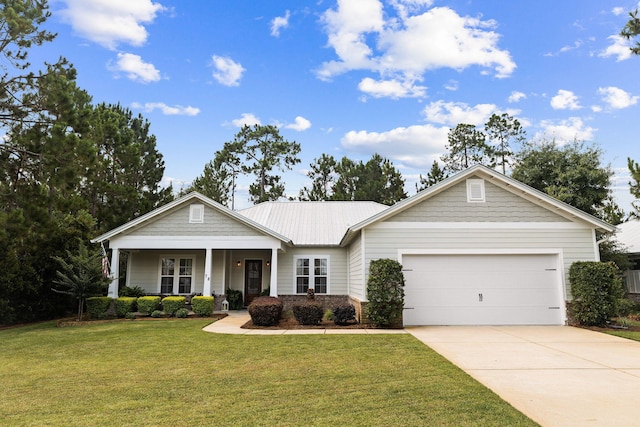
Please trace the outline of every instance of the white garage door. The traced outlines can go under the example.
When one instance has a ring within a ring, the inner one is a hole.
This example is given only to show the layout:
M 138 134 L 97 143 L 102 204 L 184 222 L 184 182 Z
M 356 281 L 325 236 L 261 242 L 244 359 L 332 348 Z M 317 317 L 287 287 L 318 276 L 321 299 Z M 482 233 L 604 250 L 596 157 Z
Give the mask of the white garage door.
M 520 255 L 404 255 L 402 259 L 405 278 L 405 308 L 403 315 L 404 325 L 558 325 L 563 323 L 562 294 L 557 256 L 552 254 Z

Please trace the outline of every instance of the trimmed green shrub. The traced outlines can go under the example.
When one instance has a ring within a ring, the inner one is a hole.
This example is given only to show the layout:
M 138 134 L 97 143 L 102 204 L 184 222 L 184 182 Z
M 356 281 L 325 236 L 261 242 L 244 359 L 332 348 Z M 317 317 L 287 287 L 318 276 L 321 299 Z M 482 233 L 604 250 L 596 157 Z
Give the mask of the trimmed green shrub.
M 322 319 L 324 314 L 323 308 L 321 304 L 312 300 L 310 300 L 303 303 L 294 304 L 292 308 L 295 319 L 302 325 L 318 325 Z
M 334 320 L 333 319 L 333 313 L 331 309 L 327 309 L 324 311 L 323 320 L 328 321 Z
M 175 317 L 180 318 L 187 318 L 189 314 L 189 310 L 183 307 L 175 311 Z
M 131 320 L 135 320 L 136 318 L 136 316 L 134 312 L 127 312 L 124 317 L 127 319 Z
M 334 306 L 332 309 L 334 323 L 338 325 L 345 325 L 351 322 L 355 322 L 356 318 L 356 312 L 355 307 L 351 304 L 342 304 Z
M 229 304 L 229 310 L 240 310 L 244 307 L 243 299 L 243 295 L 241 291 L 237 290 L 227 289 L 226 292 L 226 298 Z
M 159 296 L 144 296 L 138 298 L 136 302 L 137 304 L 138 312 L 144 314 L 149 315 L 155 310 L 156 310 L 160 307 L 161 299 Z
M 138 298 L 142 296 L 146 296 L 146 291 L 142 288 L 139 286 L 129 287 L 125 286 L 120 289 L 119 294 L 120 296 L 133 297 Z
M 574 319 L 583 325 L 594 326 L 604 326 L 617 312 L 619 300 L 625 295 L 621 280 L 617 275 L 617 269 L 613 263 L 593 262 L 574 262 L 571 266 L 569 272 L 569 280 L 573 297 L 572 307 Z
M 400 321 L 404 304 L 404 278 L 401 264 L 394 260 L 390 259 L 379 259 L 370 261 L 369 276 L 367 283 L 367 295 L 368 301 L 366 308 L 367 315 L 371 322 L 380 327 L 401 326 L 397 324 Z
M 136 311 L 136 302 L 137 298 L 131 297 L 120 297 L 114 300 L 114 304 L 115 312 L 118 317 L 124 317 L 127 313 Z
M 638 311 L 638 304 L 631 300 L 627 298 L 622 298 L 618 300 L 618 304 L 617 317 L 626 317 Z
M 258 326 L 273 326 L 278 325 L 281 317 L 283 306 L 282 301 L 275 297 L 259 297 L 254 299 L 248 307 L 248 311 L 254 324 Z
M 102 296 L 100 297 L 90 297 L 86 299 L 87 311 L 92 319 L 105 319 L 107 316 L 107 310 L 109 309 L 112 299 L 108 297 Z
M 153 318 L 160 318 L 164 316 L 164 313 L 162 311 L 158 310 L 154 310 L 151 314 L 150 316 Z
M 173 316 L 178 309 L 185 307 L 186 297 L 182 296 L 169 296 L 162 299 L 162 303 L 163 311 L 168 315 Z
M 204 317 L 211 316 L 213 312 L 214 306 L 214 296 L 194 296 L 191 301 L 192 311 L 198 316 Z

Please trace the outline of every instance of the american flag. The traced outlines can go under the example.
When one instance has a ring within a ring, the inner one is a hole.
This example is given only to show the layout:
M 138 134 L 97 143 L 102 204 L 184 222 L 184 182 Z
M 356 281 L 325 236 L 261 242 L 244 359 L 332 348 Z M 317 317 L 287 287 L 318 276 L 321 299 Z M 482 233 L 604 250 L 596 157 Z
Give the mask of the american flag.
M 110 267 L 109 260 L 107 256 L 106 251 L 104 247 L 101 242 L 102 256 L 103 254 L 102 261 L 102 271 L 103 275 L 106 279 L 110 277 Z

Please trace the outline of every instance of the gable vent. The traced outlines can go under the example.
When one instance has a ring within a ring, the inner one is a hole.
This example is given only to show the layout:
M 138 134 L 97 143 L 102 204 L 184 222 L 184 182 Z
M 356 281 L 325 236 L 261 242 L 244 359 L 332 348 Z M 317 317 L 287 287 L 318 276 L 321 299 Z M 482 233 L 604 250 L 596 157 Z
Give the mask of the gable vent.
M 204 217 L 204 205 L 200 204 L 191 204 L 190 207 L 189 222 L 192 223 L 203 223 Z
M 485 194 L 484 179 L 469 179 L 466 181 L 467 187 L 467 202 L 485 202 Z

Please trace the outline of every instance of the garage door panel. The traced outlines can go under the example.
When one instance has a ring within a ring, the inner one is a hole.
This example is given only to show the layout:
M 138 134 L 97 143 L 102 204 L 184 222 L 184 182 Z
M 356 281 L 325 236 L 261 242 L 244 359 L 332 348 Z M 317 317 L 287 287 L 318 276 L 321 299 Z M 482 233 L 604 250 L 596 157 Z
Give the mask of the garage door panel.
M 558 256 L 549 254 L 537 255 L 409 255 L 402 258 L 406 283 L 404 321 L 406 325 L 432 324 L 437 325 L 493 324 L 562 324 L 562 312 L 560 305 L 562 298 L 558 273 Z

